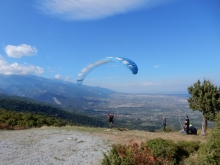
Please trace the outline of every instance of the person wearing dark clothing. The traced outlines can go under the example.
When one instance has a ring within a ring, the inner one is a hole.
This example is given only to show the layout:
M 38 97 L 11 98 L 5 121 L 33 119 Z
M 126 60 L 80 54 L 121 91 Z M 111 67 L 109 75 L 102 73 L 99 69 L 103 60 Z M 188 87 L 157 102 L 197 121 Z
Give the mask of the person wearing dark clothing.
M 186 130 L 186 134 L 189 134 L 189 119 L 187 115 L 186 114 L 185 124 L 186 128 L 185 126 Z
M 113 124 L 114 114 L 108 114 L 109 122 L 110 122 L 110 126 L 114 125 Z
M 163 131 L 166 132 L 166 118 L 167 117 L 163 116 L 163 124 L 162 122 L 163 126 Z

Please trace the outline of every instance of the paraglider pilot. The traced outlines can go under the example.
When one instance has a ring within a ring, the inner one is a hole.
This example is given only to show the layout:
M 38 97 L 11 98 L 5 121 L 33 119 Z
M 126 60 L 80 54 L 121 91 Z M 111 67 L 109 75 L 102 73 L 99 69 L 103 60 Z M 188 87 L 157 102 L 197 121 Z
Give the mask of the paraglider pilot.
M 163 124 L 162 122 L 163 126 L 163 131 L 166 132 L 166 118 L 167 117 L 163 116 Z
M 113 124 L 113 122 L 114 114 L 108 114 L 108 118 L 110 123 L 110 128 Z
M 188 133 L 189 135 L 189 119 L 187 115 L 186 114 L 185 124 L 184 122 L 185 126 L 186 130 L 185 130 L 187 135 Z

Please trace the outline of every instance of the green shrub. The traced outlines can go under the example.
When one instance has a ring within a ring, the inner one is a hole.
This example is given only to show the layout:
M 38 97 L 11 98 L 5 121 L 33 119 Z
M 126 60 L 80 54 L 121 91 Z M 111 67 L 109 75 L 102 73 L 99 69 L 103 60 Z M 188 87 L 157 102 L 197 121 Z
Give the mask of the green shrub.
M 117 145 L 113 145 L 111 150 L 108 154 L 104 154 L 104 158 L 102 161 L 102 165 L 165 165 L 180 164 L 184 164 L 184 160 L 189 157 L 190 154 L 194 153 L 198 150 L 199 146 L 199 142 L 190 142 L 182 141 L 175 143 L 173 141 L 169 140 L 165 140 L 161 138 L 157 138 L 147 141 L 145 142 L 147 143 L 141 143 L 140 145 L 133 141 L 132 141 L 127 145 L 123 145 L 119 144 Z
M 171 132 L 177 132 L 170 127 L 166 127 L 166 131 L 164 131 L 168 133 Z M 153 131 L 156 132 L 164 132 L 163 128 L 160 128 L 160 129 Z
M 188 164 L 197 165 L 202 164 L 200 165 L 205 165 L 209 164 L 214 165 L 219 165 L 220 163 L 220 127 L 220 113 L 218 113 L 216 117 L 216 126 L 213 130 L 210 138 L 207 142 L 207 143 L 202 144 L 197 153 L 195 157 L 195 155 L 193 155 L 188 159 Z
M 44 125 L 51 126 L 58 126 L 73 125 L 74 123 L 58 118 L 47 116 L 48 115 L 30 113 L 24 112 L 17 112 L 0 109 L 0 122 L 1 126 L 0 129 L 21 129 L 35 127 L 40 127 Z
M 173 141 L 169 140 L 165 140 L 161 138 L 155 138 L 157 139 L 153 139 L 146 142 L 146 145 L 149 146 L 152 151 L 153 156 L 154 156 L 159 159 L 163 160 L 163 163 L 166 164 L 174 164 L 176 163 L 176 159 L 177 155 L 176 155 L 178 150 L 177 146 Z
M 190 154 L 196 153 L 200 146 L 200 142 L 191 142 L 183 141 L 179 141 L 178 143 L 177 141 L 178 152 L 177 150 L 177 155 L 176 159 L 178 164 L 185 164 L 182 162 L 186 161 L 184 160 L 190 156 Z
M 110 150 L 108 157 L 105 153 L 104 155 L 104 159 L 102 161 L 102 165 L 135 165 L 131 156 L 131 152 L 129 147 L 125 145 L 121 145 L 120 144 L 116 145 L 113 145 L 111 151 Z
M 161 160 L 157 160 L 151 153 L 151 152 L 150 148 L 143 143 L 142 142 L 140 146 L 137 142 L 131 141 L 129 145 L 123 145 L 117 144 L 119 145 L 114 145 L 109 153 L 109 155 L 104 154 L 104 158 L 102 161 L 102 165 L 147 165 L 162 164 Z
M 198 150 L 200 146 L 200 142 L 198 141 L 191 142 L 185 141 L 180 141 L 178 142 L 177 143 L 178 151 L 178 155 L 185 156 L 187 157 L 192 153 Z
M 187 161 L 187 164 L 192 165 L 219 165 L 220 160 L 219 153 L 219 146 L 216 146 L 216 141 L 212 141 L 210 140 L 206 143 L 202 144 L 202 146 L 201 146 L 196 154 L 191 155 Z
M 166 127 L 166 132 L 175 132 L 172 128 L 168 127 Z

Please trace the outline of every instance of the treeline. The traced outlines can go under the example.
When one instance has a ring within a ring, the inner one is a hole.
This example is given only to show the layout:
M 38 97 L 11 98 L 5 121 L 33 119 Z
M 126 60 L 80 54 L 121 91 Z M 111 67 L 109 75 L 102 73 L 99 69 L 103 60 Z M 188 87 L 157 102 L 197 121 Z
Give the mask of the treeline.
M 28 100 L 27 102 L 26 100 L 21 98 L 19 99 L 12 97 L 0 97 L 0 109 L 8 110 L 18 112 L 24 112 L 34 114 L 45 115 L 49 117 L 61 119 L 69 122 L 74 123 L 78 125 L 91 126 L 96 126 L 103 127 L 104 125 L 104 123 L 100 120 L 96 118 L 87 116 L 82 114 L 76 113 L 61 109 L 62 108 L 57 108 L 53 106 L 47 104 L 39 103 L 32 101 Z
M 20 112 L 10 111 L 2 109 L 0 109 L 0 129 L 24 129 L 33 127 L 50 126 L 57 126 L 57 127 L 69 125 L 76 125 L 75 123 L 61 119 L 55 118 L 56 117 L 51 117 L 44 115 L 30 113 L 24 112 Z

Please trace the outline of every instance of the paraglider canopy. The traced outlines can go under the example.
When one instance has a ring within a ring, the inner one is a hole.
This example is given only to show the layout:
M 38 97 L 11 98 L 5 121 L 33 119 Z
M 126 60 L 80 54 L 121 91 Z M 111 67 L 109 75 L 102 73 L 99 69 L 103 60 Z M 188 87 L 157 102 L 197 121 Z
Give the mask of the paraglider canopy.
M 126 66 L 133 74 L 137 74 L 138 72 L 138 68 L 136 64 L 131 60 L 126 58 L 120 57 L 106 57 L 106 58 L 99 60 L 96 61 L 90 64 L 83 68 L 79 74 L 78 75 L 77 81 L 77 85 L 82 85 L 82 83 L 85 78 L 90 71 L 99 66 L 110 62 L 120 62 Z

